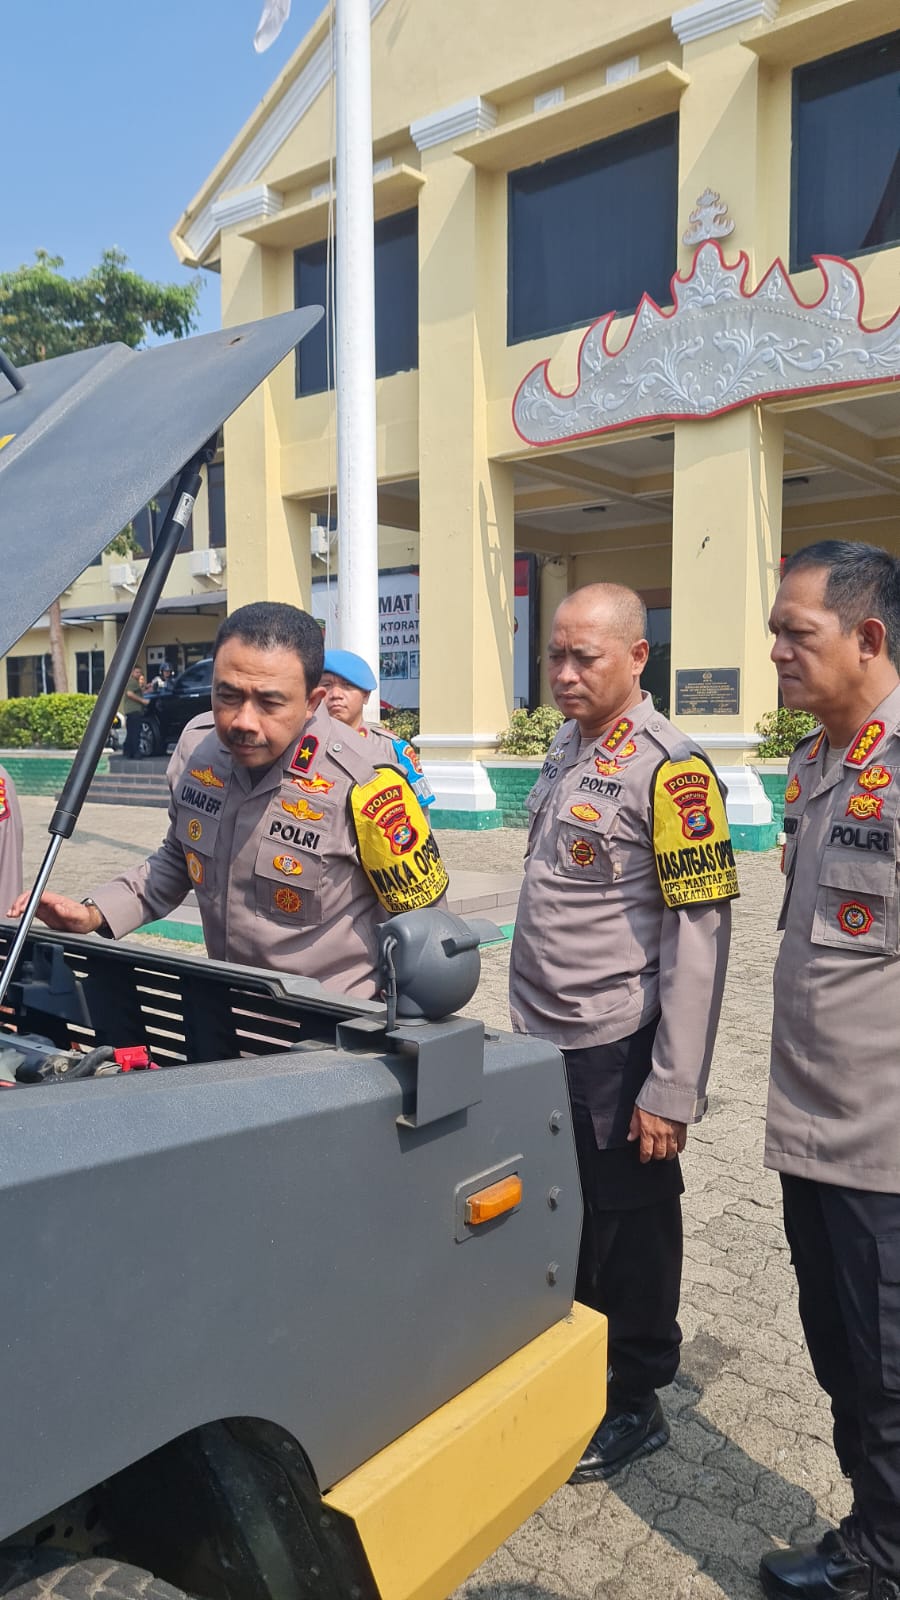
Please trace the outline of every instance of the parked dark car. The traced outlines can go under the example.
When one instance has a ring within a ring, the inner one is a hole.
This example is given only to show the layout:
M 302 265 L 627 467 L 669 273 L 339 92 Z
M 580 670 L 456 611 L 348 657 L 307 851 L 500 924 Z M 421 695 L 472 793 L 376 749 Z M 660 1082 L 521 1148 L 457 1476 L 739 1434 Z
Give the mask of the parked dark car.
M 168 688 L 149 692 L 147 697 L 149 702 L 140 733 L 140 749 L 142 757 L 165 754 L 176 742 L 187 723 L 195 716 L 211 709 L 212 658 L 206 658 L 189 666 L 173 680 Z

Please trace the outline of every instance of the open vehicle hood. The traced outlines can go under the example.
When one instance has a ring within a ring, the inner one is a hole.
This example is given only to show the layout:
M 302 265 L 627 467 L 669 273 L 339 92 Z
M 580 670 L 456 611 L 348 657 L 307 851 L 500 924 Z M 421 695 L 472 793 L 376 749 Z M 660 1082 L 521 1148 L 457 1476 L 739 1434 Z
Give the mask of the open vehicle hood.
M 25 387 L 18 393 L 0 372 L 0 653 L 4 654 L 111 540 L 219 429 L 225 420 L 324 315 L 318 306 L 141 351 L 116 343 L 20 368 Z

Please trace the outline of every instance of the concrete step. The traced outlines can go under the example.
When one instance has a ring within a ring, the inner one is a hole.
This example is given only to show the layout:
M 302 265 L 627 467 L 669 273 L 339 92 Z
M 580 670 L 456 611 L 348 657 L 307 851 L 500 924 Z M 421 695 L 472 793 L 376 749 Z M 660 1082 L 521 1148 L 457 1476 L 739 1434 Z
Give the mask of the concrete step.
M 169 801 L 169 788 L 163 775 L 148 774 L 142 777 L 109 775 L 95 775 L 87 797 L 92 803 L 109 804 L 143 805 L 166 807 Z

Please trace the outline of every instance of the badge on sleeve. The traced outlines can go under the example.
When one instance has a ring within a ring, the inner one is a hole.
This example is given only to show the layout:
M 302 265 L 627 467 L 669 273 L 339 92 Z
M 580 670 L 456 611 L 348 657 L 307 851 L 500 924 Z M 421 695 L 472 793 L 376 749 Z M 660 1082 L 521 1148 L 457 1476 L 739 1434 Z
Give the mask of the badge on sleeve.
M 676 908 L 731 899 L 739 894 L 734 853 L 721 792 L 711 770 L 700 755 L 683 760 L 665 760 L 655 775 L 653 794 L 654 855 L 665 905 Z
M 406 781 L 394 769 L 379 767 L 374 778 L 351 789 L 350 802 L 360 860 L 380 904 L 392 914 L 429 906 L 444 894 L 450 881 L 421 804 Z

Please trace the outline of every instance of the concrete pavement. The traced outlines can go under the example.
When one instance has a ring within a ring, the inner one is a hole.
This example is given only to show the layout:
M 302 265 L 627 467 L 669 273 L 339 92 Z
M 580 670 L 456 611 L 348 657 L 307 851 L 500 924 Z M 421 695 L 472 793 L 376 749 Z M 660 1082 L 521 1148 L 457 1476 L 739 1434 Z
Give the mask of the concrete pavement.
M 781 885 L 777 853 L 739 856 L 742 896 L 735 906 L 735 937 L 706 1120 L 691 1134 L 684 1161 L 686 1258 L 682 1318 L 685 1339 L 681 1372 L 662 1399 L 673 1425 L 669 1447 L 629 1469 L 609 1485 L 565 1486 L 464 1585 L 458 1595 L 474 1600 L 761 1600 L 755 1573 L 760 1554 L 771 1544 L 816 1537 L 849 1508 L 849 1494 L 830 1447 L 830 1415 L 812 1376 L 797 1317 L 794 1281 L 781 1228 L 778 1183 L 762 1166 L 762 1137 L 771 1007 L 771 969 L 777 944 L 774 930 Z M 64 846 L 52 885 L 80 896 L 107 876 L 140 859 L 160 841 L 166 820 L 158 809 L 88 806 L 73 842 Z M 441 846 L 450 870 L 515 877 L 520 867 L 525 834 L 512 830 L 480 834 L 442 833 Z M 470 1010 L 495 1026 L 506 1026 L 507 944 L 484 951 L 482 985 Z M 40 857 L 53 801 L 24 796 L 27 860 L 32 871 Z

